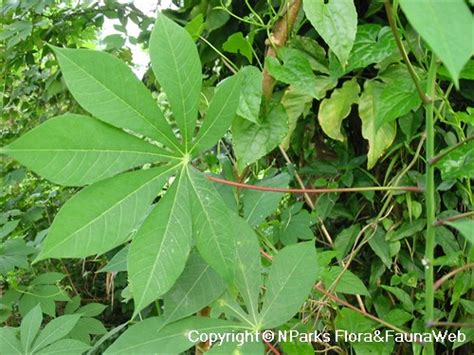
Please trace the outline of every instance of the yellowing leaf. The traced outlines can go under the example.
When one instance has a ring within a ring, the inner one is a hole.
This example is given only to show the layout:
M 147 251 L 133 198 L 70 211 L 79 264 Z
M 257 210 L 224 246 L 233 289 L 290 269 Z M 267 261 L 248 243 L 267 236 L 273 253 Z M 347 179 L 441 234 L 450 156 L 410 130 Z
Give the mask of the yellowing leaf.
M 350 81 L 346 81 L 341 88 L 335 89 L 330 98 L 328 99 L 324 99 L 321 103 L 318 114 L 318 119 L 322 129 L 330 138 L 341 141 L 345 140 L 344 136 L 341 132 L 341 125 L 343 120 L 349 115 L 352 105 L 358 101 L 358 96 L 360 89 L 355 78 Z

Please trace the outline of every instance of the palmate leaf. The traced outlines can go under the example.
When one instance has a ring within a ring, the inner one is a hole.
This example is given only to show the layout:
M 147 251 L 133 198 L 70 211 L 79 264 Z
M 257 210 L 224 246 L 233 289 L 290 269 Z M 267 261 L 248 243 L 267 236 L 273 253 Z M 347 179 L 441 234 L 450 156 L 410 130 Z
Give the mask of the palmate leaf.
M 152 68 L 158 81 L 165 92 L 170 103 L 177 124 L 181 132 L 186 152 L 188 145 L 193 137 L 195 126 L 202 82 L 201 65 L 199 56 L 197 49 L 191 36 L 188 32 L 161 13 L 158 17 L 151 35 L 150 42 L 150 52 Z
M 168 161 L 173 158 L 170 153 L 153 145 L 149 144 L 118 129 L 87 116 L 72 114 L 67 114 L 51 119 L 30 131 L 11 144 L 3 148 L 2 151 L 40 175 L 55 183 L 68 186 L 78 186 L 92 183 L 114 175 L 120 172 L 148 163 L 159 161 Z
M 171 129 L 159 108 L 146 88 L 136 77 L 128 66 L 117 58 L 104 52 L 81 49 L 68 49 L 53 47 L 67 86 L 74 97 L 83 108 L 99 119 L 119 128 L 126 128 L 159 141 L 170 148 L 179 150 L 179 145 Z
M 165 195 L 149 215 L 133 238 L 128 255 L 128 269 L 130 282 L 135 304 L 135 314 L 169 290 L 183 270 L 191 248 L 192 236 L 192 221 L 188 193 L 187 178 L 181 172 Z
M 126 173 L 104 180 L 89 186 L 79 192 L 62 207 L 54 220 L 44 244 L 43 249 L 37 260 L 53 257 L 85 257 L 91 255 L 103 253 L 123 243 L 133 229 L 143 216 L 156 195 L 175 169 L 175 164 L 162 167 Z

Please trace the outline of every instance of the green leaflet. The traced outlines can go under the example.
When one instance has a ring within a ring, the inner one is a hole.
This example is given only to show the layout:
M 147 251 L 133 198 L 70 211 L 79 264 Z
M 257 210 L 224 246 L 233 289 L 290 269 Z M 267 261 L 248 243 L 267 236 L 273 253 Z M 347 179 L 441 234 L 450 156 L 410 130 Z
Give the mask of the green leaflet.
M 323 0 L 304 0 L 303 6 L 306 16 L 316 30 L 328 45 L 331 50 L 335 53 L 343 67 L 345 66 L 355 39 L 357 27 L 357 13 L 354 5 L 353 0 L 330 0 L 327 2 Z
M 288 117 L 284 108 L 281 104 L 275 104 L 270 109 L 268 113 L 263 119 L 261 124 L 256 124 L 239 117 L 235 119 L 232 126 L 233 142 L 234 149 L 238 159 L 237 164 L 240 171 L 248 165 L 256 161 L 266 154 L 274 149 L 282 140 L 287 133 L 288 129 Z
M 172 185 L 143 223 L 132 240 L 127 260 L 129 278 L 135 305 L 134 315 L 169 290 L 183 270 L 191 248 L 192 226 L 187 181 L 183 171 L 175 180 Z
M 76 354 L 79 355 L 83 353 L 91 347 L 80 341 L 72 339 L 62 339 L 58 341 L 37 352 L 38 355 L 47 354 L 52 355 L 50 354 L 63 355 L 72 355 Z
M 199 311 L 219 297 L 225 291 L 225 285 L 221 277 L 200 257 L 198 253 L 194 252 L 189 257 L 185 269 L 171 289 L 163 296 L 164 308 L 163 316 L 167 323 L 172 322 L 191 315 Z
M 38 336 L 34 343 L 32 347 L 32 353 L 33 353 L 53 343 L 66 336 L 74 327 L 78 321 L 81 316 L 80 314 L 76 314 L 72 315 L 64 315 L 54 319 L 49 322 L 44 328 Z
M 242 81 L 239 105 L 237 111 L 237 115 L 250 121 L 256 123 L 259 121 L 259 115 L 262 96 L 262 86 L 263 74 L 257 67 L 251 66 L 246 66 L 240 70 L 240 74 L 242 77 Z
M 32 343 L 40 329 L 43 320 L 42 311 L 39 304 L 31 310 L 22 320 L 20 327 L 20 337 L 22 346 L 25 352 L 26 353 L 30 352 L 30 347 Z
M 1 150 L 40 175 L 58 184 L 69 186 L 78 186 L 92 183 L 114 175 L 120 172 L 148 163 L 159 161 L 168 161 L 173 158 L 170 153 L 153 145 L 149 144 L 118 129 L 103 123 L 91 117 L 73 114 L 66 114 L 51 119 L 32 130 Z
M 170 148 L 179 150 L 179 145 L 171 129 L 154 100 L 144 85 L 136 77 L 128 66 L 114 56 L 104 52 L 81 49 L 68 49 L 52 47 L 56 55 L 67 86 L 74 97 L 83 108 L 99 119 L 119 128 L 126 128 L 159 141 Z
M 197 49 L 191 36 L 187 31 L 160 13 L 153 29 L 150 40 L 150 52 L 152 68 L 170 103 L 177 124 L 180 130 L 186 150 L 193 136 L 197 117 L 197 110 L 200 98 L 200 94 L 202 82 L 201 65 Z
M 218 140 L 224 135 L 230 126 L 235 116 L 239 102 L 239 94 L 241 90 L 241 75 L 237 74 L 226 79 L 218 86 L 207 111 L 203 124 L 194 140 L 191 152 L 195 151 L 196 153 L 201 152 L 215 145 Z
M 24 351 L 22 345 L 17 337 L 17 329 L 9 327 L 3 326 L 5 327 L 0 328 L 0 348 L 4 353 L 9 354 L 14 354 L 23 355 Z
M 82 190 L 69 200 L 61 209 L 55 218 L 43 245 L 43 249 L 37 260 L 53 257 L 82 257 L 103 253 L 121 244 L 127 239 L 129 234 L 144 215 L 154 198 L 175 168 L 175 166 L 168 166 L 126 173 L 104 180 L 89 186 Z
M 274 258 L 267 283 L 267 287 L 260 316 L 260 322 L 263 328 L 274 328 L 288 321 L 299 309 L 311 290 L 316 280 L 318 268 L 316 258 L 316 252 L 313 242 L 305 242 L 283 248 Z
M 355 78 L 345 82 L 342 87 L 333 91 L 330 98 L 325 99 L 321 102 L 318 114 L 318 119 L 322 129 L 330 138 L 341 141 L 345 140 L 344 136 L 341 132 L 342 121 L 349 115 L 352 105 L 358 102 L 360 89 Z
M 401 0 L 400 5 L 407 18 L 411 24 L 441 60 L 448 70 L 456 86 L 459 86 L 458 81 L 460 73 L 466 63 L 473 54 L 473 45 L 472 40 L 466 40 L 466 35 L 474 32 L 474 20 L 471 12 L 465 1 L 461 0 L 438 1 L 422 0 L 415 1 Z
M 278 193 L 254 190 L 247 190 L 243 192 L 242 202 L 243 204 L 244 219 L 252 226 L 257 226 L 261 223 L 277 208 L 280 201 L 283 196 L 283 193 Z M 258 181 L 257 185 L 282 188 L 288 187 L 290 177 L 287 173 L 283 173 L 276 176 Z
M 174 354 L 181 353 L 195 345 L 194 337 L 188 337 L 196 333 L 189 334 L 189 331 L 196 331 L 200 333 L 212 332 L 219 333 L 231 332 L 234 330 L 242 330 L 249 329 L 235 322 L 225 320 L 202 317 L 191 317 L 166 325 L 163 318 L 155 317 L 151 317 L 132 326 L 128 329 L 105 351 L 105 355 L 118 354 L 154 354 L 158 353 L 167 354 Z
M 99 272 L 115 272 L 115 273 L 123 271 L 127 271 L 127 261 L 128 253 L 130 248 L 130 244 L 128 244 L 125 246 L 113 256 L 105 266 L 98 271 Z
M 376 81 L 367 80 L 364 85 L 364 90 L 359 100 L 359 116 L 362 122 L 362 136 L 369 141 L 369 146 L 367 168 L 372 169 L 377 161 L 392 144 L 396 136 L 396 123 L 395 121 L 383 123 L 379 129 L 376 129 L 376 123 L 375 108 L 379 100 L 380 93 L 384 85 Z
M 198 251 L 203 258 L 226 282 L 232 282 L 235 273 L 233 264 L 235 257 L 235 252 L 233 242 L 233 226 L 229 221 L 229 217 L 232 212 L 227 207 L 213 185 L 204 175 L 190 166 L 186 171 L 189 183 L 189 198 L 191 202 L 193 230 L 193 235 Z

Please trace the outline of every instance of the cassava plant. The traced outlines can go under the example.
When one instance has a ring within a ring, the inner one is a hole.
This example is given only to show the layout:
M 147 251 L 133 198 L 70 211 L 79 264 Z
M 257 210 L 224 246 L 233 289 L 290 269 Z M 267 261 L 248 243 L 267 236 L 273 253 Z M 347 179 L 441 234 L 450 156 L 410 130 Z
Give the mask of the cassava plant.
M 74 353 L 182 353 L 196 345 L 196 353 L 294 353 L 320 351 L 343 353 L 350 347 L 338 338 L 280 341 L 274 338 L 259 338 L 240 344 L 235 340 L 213 347 L 197 334 L 231 334 L 296 329 L 305 333 L 342 330 L 375 334 L 382 329 L 404 334 L 452 327 L 468 332 L 474 305 L 468 300 L 472 283 L 473 249 L 472 191 L 473 111 L 460 112 L 450 94 L 467 78 L 473 79 L 472 44 L 464 38 L 472 29 L 473 17 L 464 1 L 372 1 L 367 9 L 353 0 L 294 0 L 281 2 L 246 1 L 244 10 L 234 3 L 184 4 L 178 11 L 159 14 L 149 38 L 152 83 L 155 78 L 169 108 L 162 110 L 150 92 L 125 63 L 110 54 L 99 51 L 50 46 L 58 62 L 64 82 L 77 103 L 91 115 L 68 113 L 53 117 L 0 150 L 54 184 L 81 189 L 58 210 L 33 265 L 48 264 L 50 259 L 83 258 L 115 254 L 101 272 L 127 272 L 128 285 L 121 296 L 129 295 L 135 305 L 129 321 L 113 328 L 91 347 L 67 338 L 64 330 L 46 344 L 42 340 L 56 324 L 68 321 L 72 330 L 82 314 L 58 316 L 41 331 L 42 311 L 39 305 L 24 314 L 19 333 L 12 328 L 0 331 L 0 339 L 10 339 L 12 351 L 36 352 L 48 347 L 75 346 Z M 349 342 L 356 354 L 404 352 L 434 354 L 442 347 L 431 342 L 397 343 L 392 339 L 384 343 Z M 210 92 L 203 81 L 225 77 Z M 445 276 L 436 277 L 438 266 Z M 171 17 L 187 25 L 182 28 Z M 32 339 L 24 334 L 32 328 Z M 222 39 L 227 30 L 234 33 Z M 443 298 L 451 296 L 450 306 Z

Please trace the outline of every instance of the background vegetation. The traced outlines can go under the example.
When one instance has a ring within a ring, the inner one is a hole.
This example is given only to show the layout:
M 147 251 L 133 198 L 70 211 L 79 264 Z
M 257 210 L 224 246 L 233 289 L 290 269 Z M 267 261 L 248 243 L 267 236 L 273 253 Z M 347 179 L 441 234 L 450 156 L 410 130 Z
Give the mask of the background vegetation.
M 328 331 L 343 329 L 360 332 L 387 329 L 407 332 L 447 329 L 466 333 L 466 341 L 424 347 L 426 353 L 472 353 L 474 237 L 472 179 L 474 175 L 474 100 L 472 42 L 462 22 L 472 29 L 472 15 L 466 2 L 458 1 L 434 9 L 433 18 L 402 2 L 353 1 L 189 1 L 162 12 L 186 29 L 195 41 L 202 66 L 203 82 L 199 105 L 199 127 L 220 82 L 238 72 L 242 85 L 237 112 L 230 129 L 213 148 L 195 157 L 191 165 L 217 179 L 213 183 L 229 210 L 236 211 L 258 236 L 261 268 L 252 271 L 266 281 L 260 292 L 271 287 L 271 270 L 281 268 L 295 280 L 295 291 L 282 295 L 290 313 L 293 300 L 304 297 L 289 320 L 268 319 L 269 328 Z M 160 319 L 170 293 L 137 310 L 127 271 L 127 243 L 95 256 L 78 259 L 45 259 L 34 264 L 57 212 L 81 188 L 56 185 L 32 172 L 10 157 L 2 156 L 0 204 L 0 320 L 3 324 L 0 343 L 13 336 L 29 354 L 41 349 L 42 339 L 56 332 L 55 340 L 42 343 L 83 352 L 102 353 L 121 335 L 109 352 L 135 346 L 134 351 L 207 351 L 208 343 L 189 349 L 156 341 L 153 348 L 140 347 L 147 339 L 139 321 Z M 6 146 L 48 119 L 69 112 L 88 114 L 71 95 L 51 46 L 73 48 L 100 48 L 132 66 L 134 58 L 126 43 L 138 43 L 148 50 L 155 18 L 142 13 L 132 2 L 20 1 L 6 1 L 0 9 L 1 110 L 1 146 Z M 316 350 L 331 353 L 422 353 L 422 344 L 318 342 L 294 342 L 250 344 L 240 350 L 244 353 L 311 354 Z M 196 312 L 205 317 L 239 318 L 219 303 L 224 287 L 217 273 L 211 284 L 216 288 Z M 141 79 L 177 132 L 172 105 L 150 66 Z M 100 40 L 99 33 L 106 19 L 118 19 L 117 33 Z M 303 260 L 314 243 L 317 252 L 307 255 L 310 267 L 291 272 L 285 262 Z M 233 303 L 250 313 L 246 296 L 234 291 Z M 137 23 L 142 33 L 136 38 L 127 35 L 127 22 Z M 189 270 L 207 266 L 196 254 L 191 254 Z M 34 343 L 24 335 L 38 330 L 45 321 Z M 249 189 L 246 185 L 255 185 L 280 192 Z M 235 343 L 226 348 L 210 350 L 230 354 Z M 314 278 L 304 279 L 314 266 Z M 284 192 L 286 188 L 300 189 L 299 193 Z M 331 20 L 342 21 L 332 28 Z

